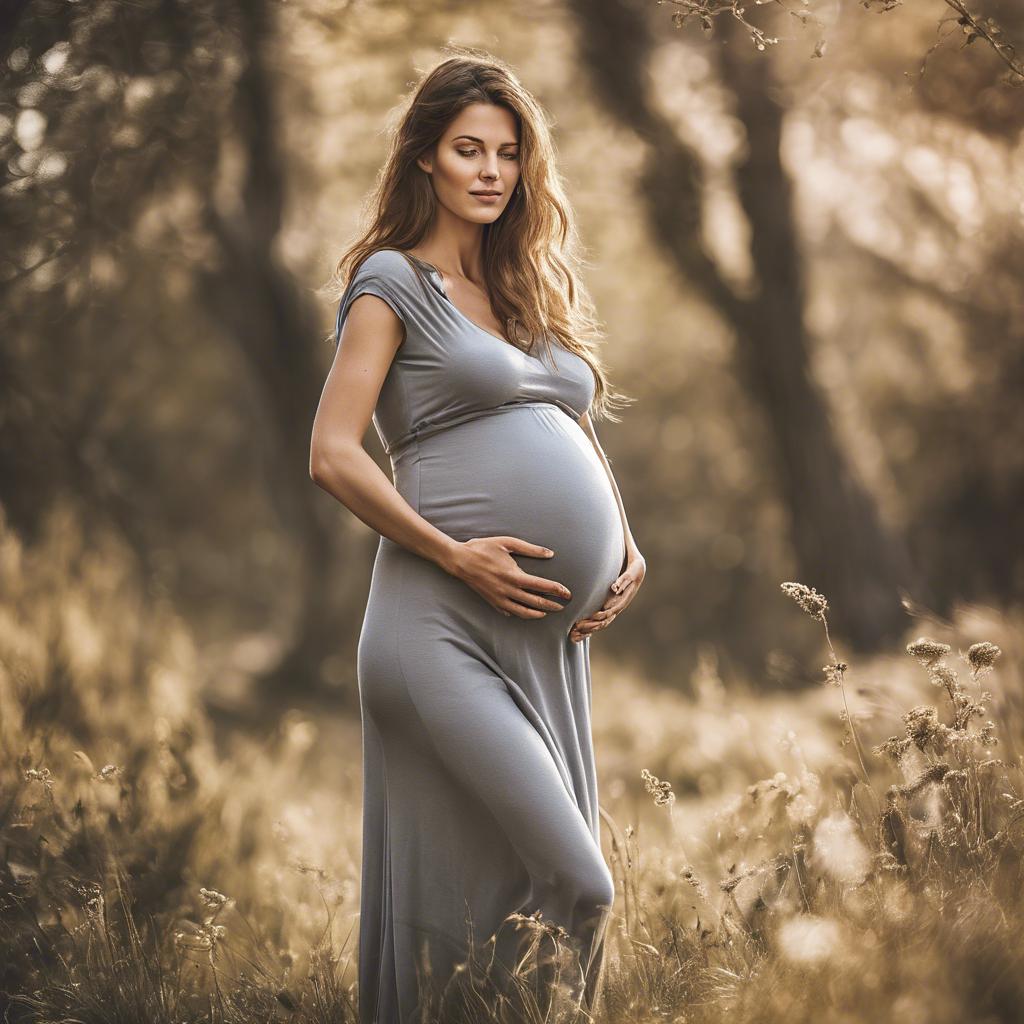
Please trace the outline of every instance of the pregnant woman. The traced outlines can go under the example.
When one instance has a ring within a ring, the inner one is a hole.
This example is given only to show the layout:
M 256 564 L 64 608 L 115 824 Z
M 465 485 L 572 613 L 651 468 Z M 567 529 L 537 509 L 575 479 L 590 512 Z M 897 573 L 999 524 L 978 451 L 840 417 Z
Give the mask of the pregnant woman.
M 357 668 L 362 718 L 363 816 L 358 985 L 360 1024 L 408 1024 L 419 1019 L 428 984 L 443 987 L 476 945 L 491 940 L 487 959 L 512 971 L 522 934 L 508 915 L 531 915 L 564 929 L 577 961 L 570 987 L 576 1004 L 589 1011 L 597 994 L 614 885 L 601 851 L 591 720 L 590 636 L 610 624 L 633 599 L 646 573 L 589 414 L 608 410 L 609 393 L 601 364 L 584 334 L 594 332 L 564 241 L 576 237 L 553 163 L 553 148 L 542 111 L 507 66 L 493 58 L 462 52 L 439 63 L 415 89 L 378 182 L 373 225 L 338 265 L 345 286 L 337 314 L 335 358 L 317 412 L 311 448 L 311 478 L 381 535 L 358 647 Z M 392 464 L 392 484 L 361 445 L 371 417 Z

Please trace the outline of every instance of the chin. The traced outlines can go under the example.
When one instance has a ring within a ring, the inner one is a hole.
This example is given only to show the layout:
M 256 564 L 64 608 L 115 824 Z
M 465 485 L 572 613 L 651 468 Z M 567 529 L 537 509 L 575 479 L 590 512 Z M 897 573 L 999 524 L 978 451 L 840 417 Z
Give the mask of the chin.
M 498 219 L 503 211 L 487 211 L 476 211 L 464 213 L 460 212 L 457 214 L 460 218 L 470 223 L 477 224 L 488 224 L 492 223 Z

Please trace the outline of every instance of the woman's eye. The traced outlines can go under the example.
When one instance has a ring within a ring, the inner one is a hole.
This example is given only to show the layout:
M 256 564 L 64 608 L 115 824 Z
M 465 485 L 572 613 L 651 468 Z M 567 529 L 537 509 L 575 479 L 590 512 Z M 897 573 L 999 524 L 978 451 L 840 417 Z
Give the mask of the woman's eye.
M 472 148 L 470 149 L 458 149 L 457 152 L 464 157 L 471 157 L 477 155 L 477 149 Z M 513 153 L 505 152 L 500 155 L 506 158 L 512 160 L 518 159 L 519 153 Z

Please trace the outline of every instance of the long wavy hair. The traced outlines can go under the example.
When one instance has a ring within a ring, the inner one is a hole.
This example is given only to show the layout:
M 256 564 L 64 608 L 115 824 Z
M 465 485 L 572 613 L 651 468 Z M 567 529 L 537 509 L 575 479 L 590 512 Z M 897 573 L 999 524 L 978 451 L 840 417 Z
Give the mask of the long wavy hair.
M 438 203 L 428 174 L 416 165 L 417 159 L 434 148 L 451 122 L 471 103 L 502 105 L 512 113 L 519 129 L 520 180 L 500 218 L 483 228 L 483 272 L 494 315 L 505 326 L 506 341 L 531 354 L 536 345 L 554 340 L 579 356 L 592 368 L 596 383 L 591 418 L 618 421 L 611 408 L 634 400 L 612 389 L 596 344 L 604 335 L 578 271 L 584 265 L 573 214 L 558 171 L 549 125 L 542 109 L 506 63 L 482 51 L 448 45 L 445 51 L 455 54 L 441 60 L 421 78 L 391 135 L 387 158 L 364 205 L 372 223 L 339 260 L 329 286 L 339 300 L 352 275 L 371 253 L 385 247 L 407 252 L 420 244 L 431 226 Z

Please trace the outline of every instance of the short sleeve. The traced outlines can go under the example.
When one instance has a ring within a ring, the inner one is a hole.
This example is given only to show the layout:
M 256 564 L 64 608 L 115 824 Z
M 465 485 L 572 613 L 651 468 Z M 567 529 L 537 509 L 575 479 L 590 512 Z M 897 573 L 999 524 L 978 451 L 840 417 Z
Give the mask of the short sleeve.
M 402 321 L 409 332 L 408 300 L 403 280 L 400 276 L 404 268 L 395 263 L 395 258 L 406 264 L 405 258 L 399 253 L 388 250 L 379 250 L 364 259 L 353 275 L 339 303 L 335 327 L 335 346 L 339 346 L 344 322 L 355 299 L 364 294 L 372 294 L 384 300 Z

